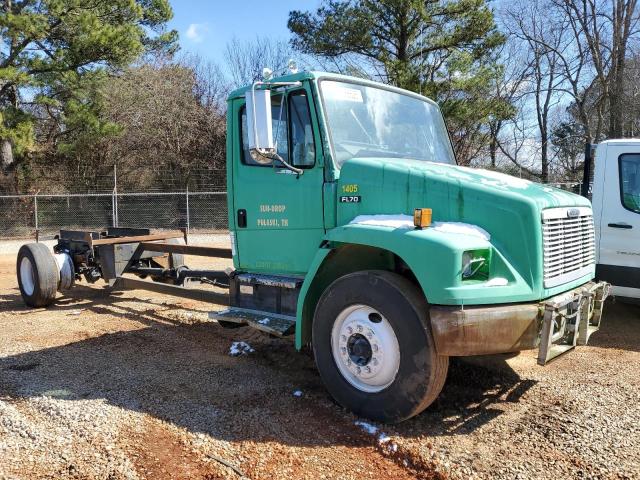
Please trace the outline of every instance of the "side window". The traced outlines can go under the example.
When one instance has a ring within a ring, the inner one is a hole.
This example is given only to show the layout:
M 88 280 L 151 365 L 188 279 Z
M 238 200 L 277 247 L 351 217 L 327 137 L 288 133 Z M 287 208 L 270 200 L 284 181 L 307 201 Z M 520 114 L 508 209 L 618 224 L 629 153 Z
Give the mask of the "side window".
M 309 167 L 315 165 L 315 147 L 308 99 L 305 91 L 298 91 L 289 96 L 289 110 L 291 122 L 290 129 L 292 152 L 291 162 L 293 166 L 300 167 Z
M 277 147 L 277 152 L 285 161 L 289 162 L 288 141 L 288 121 L 287 108 L 282 109 L 283 95 L 272 96 L 271 102 L 272 114 L 272 128 L 273 134 Z M 251 156 L 249 146 L 246 109 L 244 106 L 241 111 L 243 152 L 242 161 L 244 164 L 256 166 L 265 166 L 256 162 Z
M 625 154 L 620 156 L 619 163 L 620 176 L 621 198 L 623 206 L 627 209 L 640 214 L 640 154 Z

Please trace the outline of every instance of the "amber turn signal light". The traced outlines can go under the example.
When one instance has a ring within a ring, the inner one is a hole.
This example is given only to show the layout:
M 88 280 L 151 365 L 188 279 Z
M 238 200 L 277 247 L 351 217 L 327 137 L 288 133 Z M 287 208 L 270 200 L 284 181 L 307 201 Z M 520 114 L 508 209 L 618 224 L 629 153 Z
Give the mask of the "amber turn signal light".
M 414 211 L 414 223 L 415 227 L 419 229 L 426 228 L 430 226 L 432 221 L 432 209 L 428 208 L 416 208 Z

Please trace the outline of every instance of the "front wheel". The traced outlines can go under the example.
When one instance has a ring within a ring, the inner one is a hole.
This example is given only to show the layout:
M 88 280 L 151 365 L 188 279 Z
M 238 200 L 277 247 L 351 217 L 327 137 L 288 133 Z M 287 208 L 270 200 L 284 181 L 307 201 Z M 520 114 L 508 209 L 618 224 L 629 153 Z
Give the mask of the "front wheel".
M 405 278 L 394 273 L 383 271 L 363 271 L 341 277 L 330 285 L 319 300 L 313 321 L 313 346 L 317 367 L 328 390 L 338 403 L 358 414 L 382 422 L 399 422 L 420 413 L 436 399 L 444 384 L 448 368 L 448 357 L 437 355 L 428 320 L 428 306 L 420 290 Z

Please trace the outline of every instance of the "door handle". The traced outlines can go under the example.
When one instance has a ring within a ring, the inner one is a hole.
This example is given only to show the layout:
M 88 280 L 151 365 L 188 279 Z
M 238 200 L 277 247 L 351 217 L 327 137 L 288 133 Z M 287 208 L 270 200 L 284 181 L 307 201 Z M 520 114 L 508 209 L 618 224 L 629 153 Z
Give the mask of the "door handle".
M 238 228 L 246 228 L 247 226 L 247 213 L 245 209 L 239 209 L 237 212 L 237 224 Z
M 625 229 L 632 229 L 633 227 L 634 226 L 624 223 L 609 223 L 608 226 L 612 228 Z

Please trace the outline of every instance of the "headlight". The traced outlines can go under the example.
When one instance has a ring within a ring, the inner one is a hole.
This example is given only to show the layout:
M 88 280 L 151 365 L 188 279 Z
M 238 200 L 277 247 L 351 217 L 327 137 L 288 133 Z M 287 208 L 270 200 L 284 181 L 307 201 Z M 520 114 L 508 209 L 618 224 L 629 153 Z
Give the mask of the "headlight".
M 490 256 L 490 250 L 486 249 L 478 250 L 465 251 L 462 256 L 462 266 L 461 270 L 462 274 L 462 280 L 485 280 L 489 278 Z

